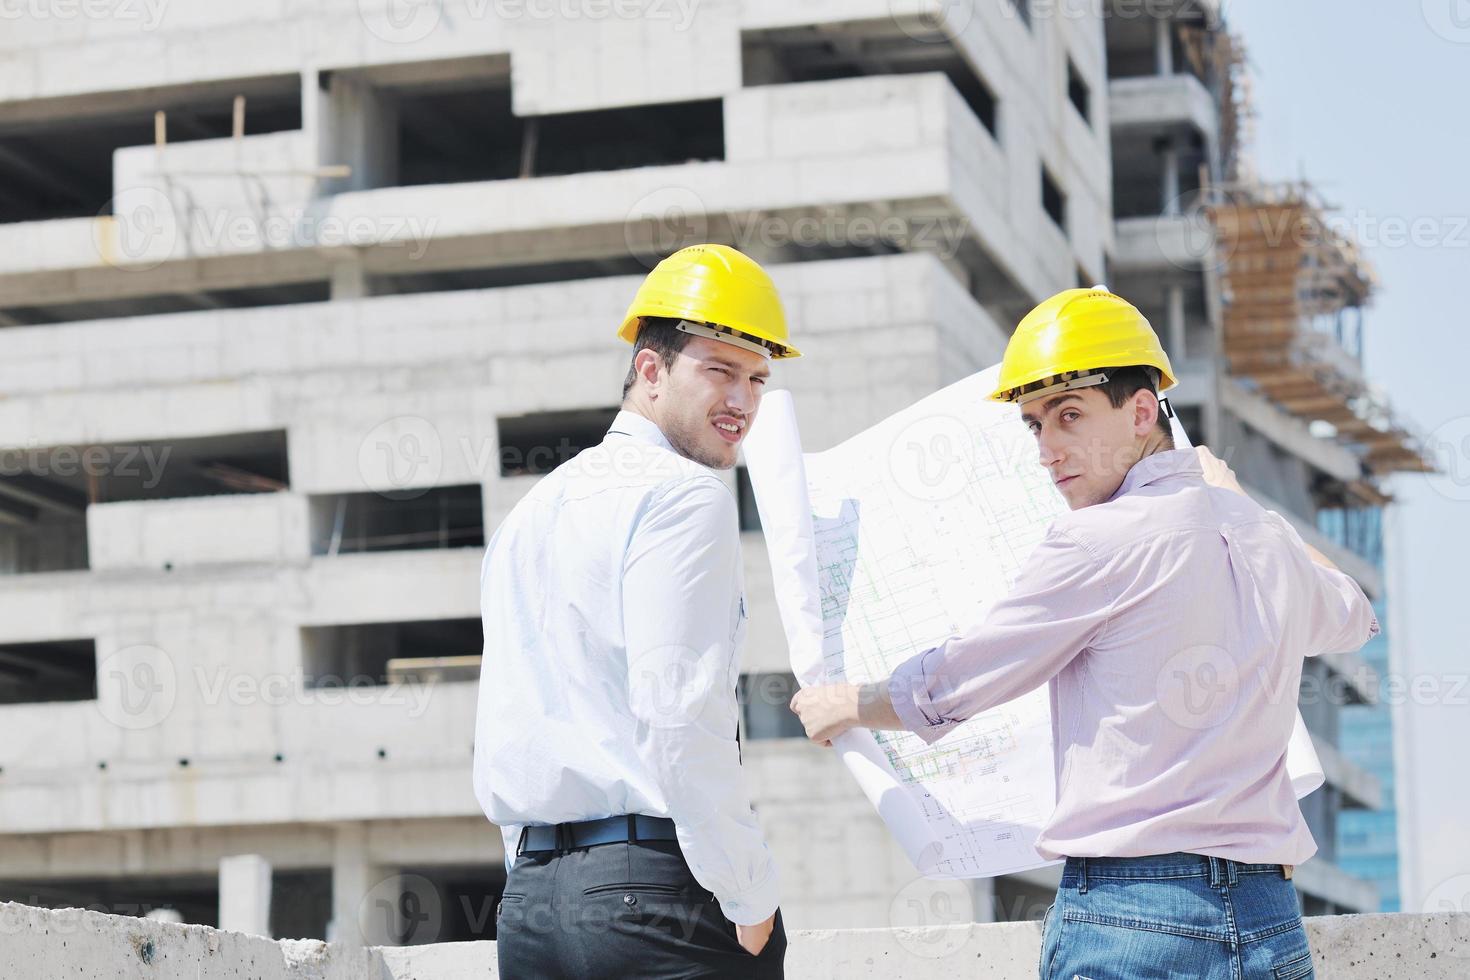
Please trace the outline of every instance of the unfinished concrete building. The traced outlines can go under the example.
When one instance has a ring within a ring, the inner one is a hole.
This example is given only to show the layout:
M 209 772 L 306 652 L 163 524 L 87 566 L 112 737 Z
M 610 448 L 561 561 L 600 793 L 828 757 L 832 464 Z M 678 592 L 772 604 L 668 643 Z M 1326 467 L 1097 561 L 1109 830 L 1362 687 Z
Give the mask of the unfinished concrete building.
M 489 936 L 503 877 L 500 838 L 479 813 L 469 782 L 479 645 L 478 570 L 487 533 L 545 471 L 600 437 L 615 409 L 628 354 L 613 332 L 639 278 L 659 256 L 698 240 L 728 241 L 771 265 L 806 357 L 778 371 L 796 397 L 809 448 L 827 447 L 945 384 L 995 362 L 1018 315 L 1055 290 L 1108 279 L 1152 316 L 1182 373 L 1181 405 L 1197 434 L 1240 447 L 1239 470 L 1376 595 L 1374 570 L 1314 529 L 1322 508 L 1353 508 L 1374 485 L 1348 419 L 1331 439 L 1311 431 L 1316 402 L 1285 402 L 1224 349 L 1228 276 L 1177 208 L 1197 161 L 1219 166 L 1221 91 L 1183 56 L 1188 24 L 1032 15 L 1025 0 L 965 5 L 867 0 L 654 2 L 638 17 L 447 0 L 410 9 L 341 0 L 275 9 L 175 0 L 156 22 L 15 19 L 0 37 L 0 559 L 7 576 L 0 605 L 0 899 L 156 914 L 276 935 L 411 944 Z M 748 488 L 739 473 L 752 615 L 746 653 L 745 768 L 786 883 L 783 904 L 792 928 L 904 924 L 921 883 L 836 759 L 802 740 L 784 705 L 791 683 Z M 1054 871 L 977 884 L 927 919 L 1039 917 Z M 1324 852 L 1338 805 L 1374 805 L 1375 783 L 1332 750 L 1329 716 L 1317 721 L 1331 786 L 1309 812 Z M 1330 851 L 1298 875 L 1309 910 L 1367 908 L 1371 896 L 1332 866 Z

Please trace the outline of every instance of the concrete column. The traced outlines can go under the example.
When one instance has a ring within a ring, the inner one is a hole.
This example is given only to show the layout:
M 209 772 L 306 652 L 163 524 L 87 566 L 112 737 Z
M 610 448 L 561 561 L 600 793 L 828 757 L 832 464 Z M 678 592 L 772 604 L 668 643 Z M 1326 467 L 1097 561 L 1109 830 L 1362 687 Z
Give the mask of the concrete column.
M 1163 76 L 1169 76 L 1174 74 L 1172 24 L 1169 18 L 1162 16 L 1155 19 L 1155 40 L 1156 74 Z
M 1178 137 L 1170 136 L 1163 140 L 1160 150 L 1160 157 L 1162 173 L 1161 188 L 1161 214 L 1168 216 L 1177 216 L 1180 212 L 1180 186 Z
M 341 261 L 332 263 L 330 285 L 330 299 L 335 300 L 348 300 L 364 298 L 370 294 L 367 276 L 363 264 L 359 261 Z
M 269 922 L 272 892 L 272 866 L 263 856 L 251 854 L 227 856 L 219 862 L 219 929 L 264 937 L 271 937 Z
M 361 823 L 341 824 L 335 830 L 332 870 L 332 919 L 328 929 L 328 940 L 351 946 L 388 945 L 392 943 L 391 928 L 396 913 L 396 903 L 386 894 L 394 889 L 381 887 L 393 870 L 369 861 L 366 825 Z M 387 896 L 384 903 L 369 897 L 370 891 L 376 896 Z
M 395 185 L 398 179 L 397 108 L 390 96 L 359 79 L 337 72 L 329 74 L 325 96 L 318 104 L 320 133 L 319 143 L 323 165 L 349 165 L 352 171 L 350 177 L 331 181 L 327 189 L 333 193 Z
M 987 878 L 970 879 L 975 922 L 982 923 L 991 923 L 999 921 L 994 884 L 994 878 Z
M 1168 351 L 1171 361 L 1177 365 L 1187 357 L 1184 289 L 1182 285 L 1174 284 L 1166 287 Z

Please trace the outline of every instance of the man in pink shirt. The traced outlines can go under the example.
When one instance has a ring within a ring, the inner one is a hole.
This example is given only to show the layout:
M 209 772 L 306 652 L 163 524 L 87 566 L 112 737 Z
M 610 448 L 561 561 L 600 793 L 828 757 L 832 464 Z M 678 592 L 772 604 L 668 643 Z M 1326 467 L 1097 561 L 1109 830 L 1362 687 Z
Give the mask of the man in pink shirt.
M 1058 518 L 1005 595 L 968 631 L 906 661 L 884 683 L 809 687 L 792 700 L 810 738 L 824 744 L 851 727 L 909 730 L 932 743 L 967 718 L 1049 683 L 1059 799 L 1036 842 L 1042 856 L 1066 859 L 1062 882 L 1044 928 L 1041 977 L 1306 977 L 1313 969 L 1290 874 L 1316 850 L 1291 788 L 1284 758 L 1296 712 L 1303 657 L 1356 649 L 1379 631 L 1370 604 L 1354 581 L 1303 542 L 1287 522 L 1244 495 L 1230 470 L 1207 450 L 1174 449 L 1158 393 L 1174 385 L 1172 368 L 1147 320 L 1127 302 L 1102 290 L 1068 290 L 1038 306 L 1021 322 L 1007 348 L 995 400 L 1017 403 L 1039 446 L 1040 459 L 1072 511 Z

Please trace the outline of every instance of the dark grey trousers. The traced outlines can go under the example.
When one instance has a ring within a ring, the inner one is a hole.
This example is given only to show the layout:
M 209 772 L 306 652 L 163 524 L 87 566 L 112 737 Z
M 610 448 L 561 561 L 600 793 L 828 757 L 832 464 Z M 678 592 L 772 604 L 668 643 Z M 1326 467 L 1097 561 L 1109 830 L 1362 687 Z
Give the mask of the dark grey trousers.
M 711 893 L 699 886 L 674 840 L 614 843 L 562 852 L 531 852 L 516 858 L 497 912 L 497 946 L 499 973 L 503 980 L 546 980 L 592 978 L 782 978 L 786 939 L 779 912 L 770 941 L 759 957 L 749 955 L 738 943 L 734 924 L 725 919 Z

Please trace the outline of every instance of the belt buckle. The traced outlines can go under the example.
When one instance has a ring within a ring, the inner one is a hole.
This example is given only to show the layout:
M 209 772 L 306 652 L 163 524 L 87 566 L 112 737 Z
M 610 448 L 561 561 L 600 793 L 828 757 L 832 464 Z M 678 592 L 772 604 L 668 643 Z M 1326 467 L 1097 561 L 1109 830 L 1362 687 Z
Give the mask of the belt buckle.
M 1294 873 L 1294 865 L 1286 864 L 1281 865 L 1283 877 L 1286 880 L 1292 880 Z

